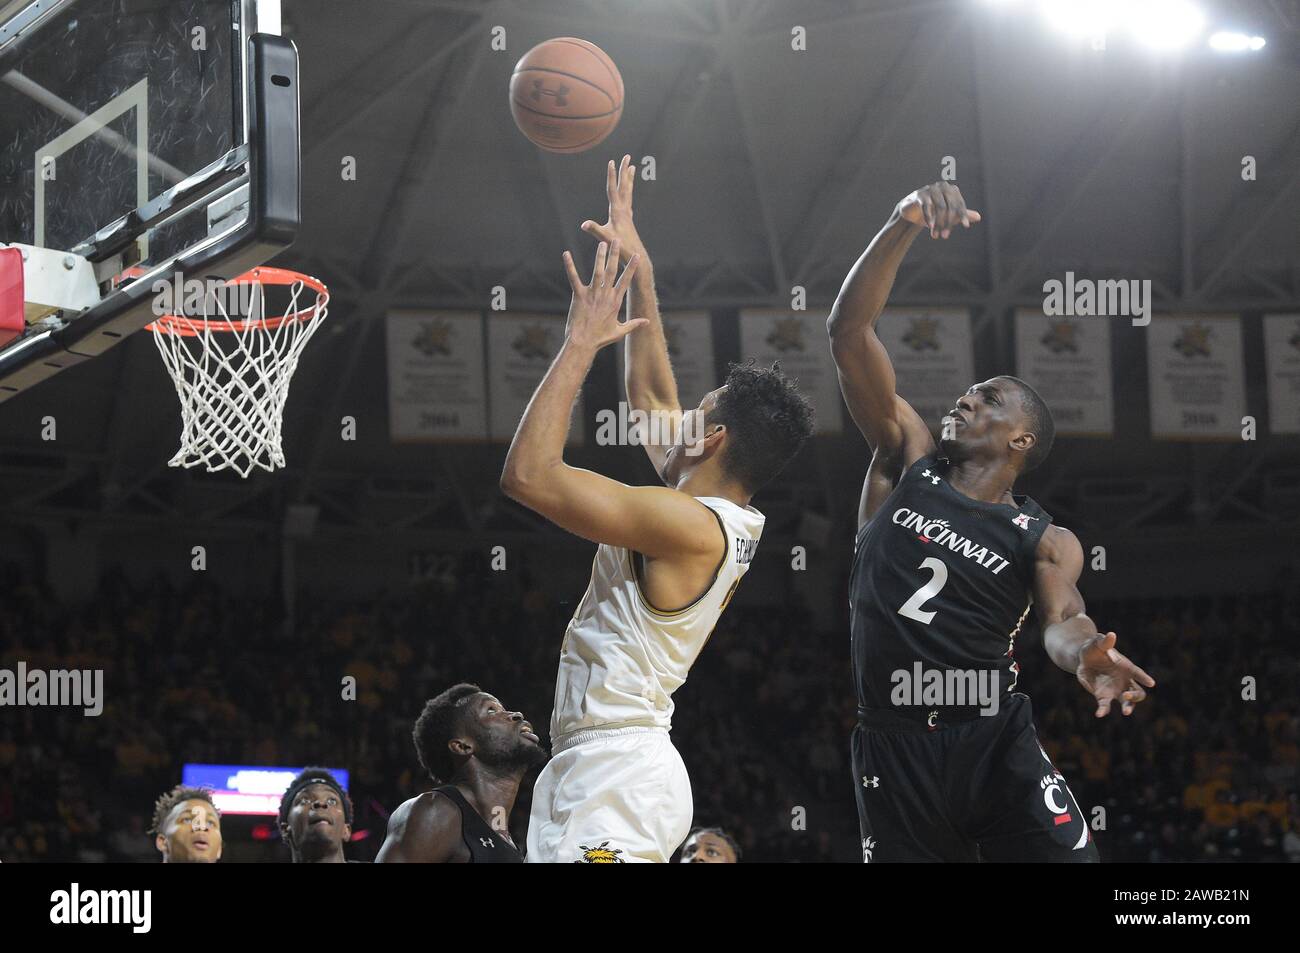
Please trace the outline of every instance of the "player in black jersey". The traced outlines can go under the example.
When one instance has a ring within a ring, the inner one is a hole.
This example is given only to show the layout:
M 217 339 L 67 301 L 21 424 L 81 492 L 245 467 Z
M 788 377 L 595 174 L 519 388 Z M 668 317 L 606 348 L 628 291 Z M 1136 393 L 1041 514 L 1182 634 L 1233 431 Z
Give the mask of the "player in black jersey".
M 401 804 L 389 818 L 387 837 L 376 859 L 376 863 L 520 863 L 522 856 L 509 835 L 508 822 L 523 778 L 530 769 L 547 761 L 547 753 L 523 714 L 506 709 L 498 699 L 470 683 L 457 684 L 427 702 L 412 731 L 419 761 L 435 782 L 446 778 L 446 783 Z
M 307 767 L 296 776 L 282 795 L 278 813 L 278 824 L 283 841 L 290 849 L 293 863 L 347 863 L 343 847 L 352 837 L 353 805 L 349 797 L 332 773 L 321 767 Z
M 1104 717 L 1116 701 L 1128 716 L 1155 681 L 1115 649 L 1115 632 L 1099 633 L 1076 586 L 1084 560 L 1079 540 L 1030 499 L 1011 492 L 1017 478 L 1044 460 L 1055 435 L 1050 412 L 1035 390 L 1016 378 L 999 376 L 970 387 L 942 419 L 939 444 L 914 409 L 896 393 L 895 371 L 875 329 L 906 251 L 923 229 L 940 240 L 981 220 L 951 183 L 934 183 L 907 196 L 849 273 L 829 316 L 828 327 L 844 399 L 873 452 L 860 500 L 850 595 L 853 667 L 859 707 L 852 752 L 864 861 L 1096 861 L 1087 818 L 1037 741 L 1028 698 L 1016 692 L 1015 638 L 1034 607 L 1048 655 L 1096 698 L 1096 717 Z

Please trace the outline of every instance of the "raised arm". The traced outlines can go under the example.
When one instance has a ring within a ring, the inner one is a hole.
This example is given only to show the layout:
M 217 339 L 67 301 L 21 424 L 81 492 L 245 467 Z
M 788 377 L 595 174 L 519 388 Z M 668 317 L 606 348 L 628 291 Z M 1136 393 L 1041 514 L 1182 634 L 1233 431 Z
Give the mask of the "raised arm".
M 592 285 L 583 286 L 568 251 L 563 258 L 573 293 L 564 344 L 526 409 L 506 458 L 500 485 L 503 493 L 567 530 L 592 541 L 633 549 L 651 558 L 717 552 L 717 521 L 708 508 L 687 494 L 667 487 L 632 487 L 592 472 L 569 466 L 562 458 L 573 406 L 598 350 L 644 325 L 644 317 L 620 323 L 619 310 L 638 260 L 635 256 L 618 277 L 618 243 L 609 249 L 603 241 L 598 247 Z
M 1042 626 L 1044 647 L 1056 666 L 1076 675 L 1079 682 L 1097 700 L 1096 718 L 1109 714 L 1113 702 L 1119 701 L 1124 715 L 1132 714 L 1134 706 L 1146 698 L 1146 688 L 1154 687 L 1155 680 L 1114 648 L 1117 638 L 1114 632 L 1101 633 L 1086 614 L 1084 601 L 1077 587 L 1083 564 L 1083 550 L 1074 534 L 1053 524 L 1044 534 L 1036 551 L 1034 598 L 1037 615 Z
M 917 459 L 934 448 L 929 428 L 906 402 L 897 395 L 894 367 L 874 328 L 888 300 L 900 265 L 915 238 L 927 227 L 932 238 L 948 238 L 954 227 L 980 221 L 980 213 L 967 209 L 956 185 L 936 183 L 911 193 L 898 204 L 889 220 L 853 266 L 833 306 L 827 325 L 842 392 L 851 414 L 875 455 L 876 464 L 896 475 Z
M 620 258 L 626 262 L 636 255 L 640 259 L 627 296 L 627 320 L 645 319 L 645 324 L 625 337 L 625 384 L 629 409 L 668 416 L 672 426 L 650 428 L 643 444 L 657 472 L 662 476 L 669 443 L 650 443 L 649 436 L 669 437 L 681 423 L 681 408 L 656 295 L 652 264 L 633 222 L 632 198 L 636 172 L 629 155 L 625 155 L 616 170 L 613 160 L 608 162 L 606 187 L 609 209 L 606 223 L 600 224 L 590 220 L 583 222 L 582 229 L 599 240 L 620 245 Z

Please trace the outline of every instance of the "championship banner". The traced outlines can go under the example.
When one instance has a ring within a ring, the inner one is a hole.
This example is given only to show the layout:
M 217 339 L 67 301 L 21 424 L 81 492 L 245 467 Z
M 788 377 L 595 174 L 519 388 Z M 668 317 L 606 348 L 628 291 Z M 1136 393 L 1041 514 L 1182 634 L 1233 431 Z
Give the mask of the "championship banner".
M 761 366 L 769 366 L 778 361 L 784 374 L 797 378 L 800 392 L 808 398 L 815 410 L 815 434 L 839 434 L 842 429 L 842 401 L 826 329 L 824 312 L 790 311 L 746 309 L 739 314 L 741 364 L 752 358 Z
M 886 308 L 877 323 L 876 330 L 894 365 L 897 382 L 897 393 L 911 404 L 930 429 L 937 433 L 942 418 L 971 385 L 975 384 L 971 319 L 968 311 L 956 309 Z
M 1020 309 L 1015 313 L 1016 359 L 1017 375 L 1035 389 L 1049 406 L 1059 434 L 1065 436 L 1106 437 L 1113 435 L 1113 415 L 1110 320 L 1103 317 L 1068 318 L 1046 316 L 1040 310 Z
M 1267 314 L 1263 319 L 1270 429 L 1275 434 L 1300 434 L 1300 314 Z
M 671 364 L 677 385 L 679 400 L 683 408 L 689 409 L 697 406 L 705 394 L 722 384 L 715 367 L 711 315 L 709 311 L 679 311 L 661 314 Z M 621 400 L 625 398 L 625 366 L 626 344 L 622 340 L 617 345 L 618 392 Z
M 1210 315 L 1177 314 L 1155 316 L 1148 327 L 1148 375 L 1152 435 L 1158 439 L 1212 439 L 1239 438 L 1246 409 L 1241 324 L 1237 315 Z
M 394 442 L 436 441 L 446 439 L 485 439 L 487 435 L 487 398 L 484 371 L 481 315 L 477 312 L 451 311 L 389 311 L 386 321 L 389 417 L 390 438 Z
M 508 442 L 512 439 L 529 401 L 563 343 L 565 315 L 535 313 L 489 312 L 486 319 L 487 324 L 489 391 L 489 431 L 491 439 Z M 578 446 L 584 443 L 585 419 L 583 413 L 583 398 L 580 390 L 574 409 L 568 444 Z

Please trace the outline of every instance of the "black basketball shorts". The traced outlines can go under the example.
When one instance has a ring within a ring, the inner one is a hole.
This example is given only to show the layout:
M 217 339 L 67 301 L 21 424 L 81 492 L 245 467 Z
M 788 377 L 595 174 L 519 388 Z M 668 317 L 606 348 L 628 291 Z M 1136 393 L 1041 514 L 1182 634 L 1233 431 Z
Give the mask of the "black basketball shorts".
M 996 715 L 949 721 L 937 717 L 935 726 L 891 712 L 861 712 L 852 737 L 852 760 L 864 859 L 868 862 L 1097 862 L 1099 858 L 1086 817 L 1062 776 L 1043 751 L 1033 725 L 1030 701 L 1026 695 L 1014 694 L 1005 699 Z

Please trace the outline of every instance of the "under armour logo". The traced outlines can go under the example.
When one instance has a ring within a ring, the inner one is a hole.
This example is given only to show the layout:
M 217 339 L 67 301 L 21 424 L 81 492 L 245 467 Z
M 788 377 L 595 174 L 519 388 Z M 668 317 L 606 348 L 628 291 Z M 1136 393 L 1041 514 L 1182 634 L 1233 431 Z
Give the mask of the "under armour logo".
M 1030 528 L 1029 523 L 1030 520 L 1037 520 L 1038 518 L 1028 516 L 1027 514 L 1020 514 L 1012 519 L 1013 524 L 1023 529 L 1027 530 Z
M 936 474 L 932 474 L 930 470 L 928 469 L 923 471 L 923 477 L 931 479 L 932 484 L 937 485 L 940 481 L 940 477 Z
M 864 776 L 862 779 L 862 783 L 864 787 L 875 788 L 879 788 L 879 778 L 876 776 L 869 777 Z
M 534 80 L 529 98 L 535 101 L 540 101 L 543 96 L 549 96 L 554 97 L 556 106 L 563 107 L 567 105 L 567 97 L 570 92 L 570 88 L 562 84 L 555 90 L 547 89 L 541 80 Z
M 480 837 L 479 839 L 481 844 L 486 848 L 494 848 L 495 846 L 494 840 L 491 838 Z

